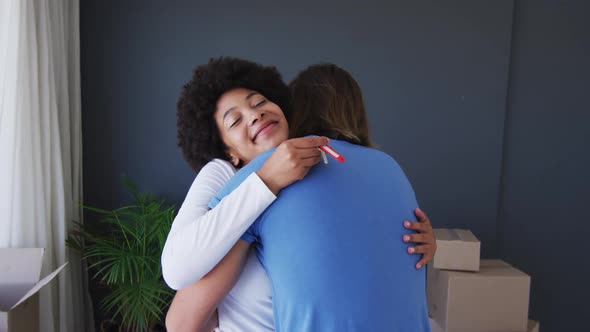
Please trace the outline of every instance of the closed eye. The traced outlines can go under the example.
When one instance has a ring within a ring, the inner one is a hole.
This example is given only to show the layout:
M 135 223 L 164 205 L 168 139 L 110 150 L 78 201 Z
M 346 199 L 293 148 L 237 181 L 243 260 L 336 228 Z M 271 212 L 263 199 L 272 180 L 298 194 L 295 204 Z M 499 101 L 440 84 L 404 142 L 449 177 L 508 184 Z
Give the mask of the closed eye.
M 234 122 L 233 120 L 233 123 L 231 123 L 230 128 L 234 127 L 241 119 L 241 117 L 237 118 Z
M 267 102 L 268 101 L 264 99 L 253 106 L 255 107 L 253 108 L 256 108 L 260 106 L 261 106 Z

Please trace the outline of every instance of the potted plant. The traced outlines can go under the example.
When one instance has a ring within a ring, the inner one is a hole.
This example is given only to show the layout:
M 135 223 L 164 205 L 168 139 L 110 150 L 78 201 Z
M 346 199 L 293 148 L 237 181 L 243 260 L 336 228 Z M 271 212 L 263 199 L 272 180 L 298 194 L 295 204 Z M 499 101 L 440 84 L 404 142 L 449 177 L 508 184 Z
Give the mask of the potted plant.
M 79 252 L 87 262 L 90 277 L 108 289 L 108 293 L 100 303 L 100 308 L 111 315 L 111 323 L 118 325 L 120 331 L 153 331 L 158 326 L 163 326 L 162 321 L 173 295 L 173 291 L 165 284 L 162 277 L 160 259 L 164 244 L 176 212 L 175 208 L 155 199 L 153 195 L 140 193 L 130 180 L 125 179 L 124 184 L 132 192 L 134 200 L 131 204 L 110 211 L 83 205 L 84 210 L 91 211 L 98 216 L 96 221 L 83 224 L 77 223 L 76 229 L 71 233 L 66 242 L 67 246 Z

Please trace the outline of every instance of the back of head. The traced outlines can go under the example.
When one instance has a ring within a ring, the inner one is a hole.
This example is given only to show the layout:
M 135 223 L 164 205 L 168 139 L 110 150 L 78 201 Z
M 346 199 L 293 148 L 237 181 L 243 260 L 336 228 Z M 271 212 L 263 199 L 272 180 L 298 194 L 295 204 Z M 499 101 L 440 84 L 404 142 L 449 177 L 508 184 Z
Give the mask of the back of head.
M 280 107 L 288 118 L 288 103 L 289 93 L 288 88 L 282 79 L 281 75 L 275 67 L 261 65 L 247 60 L 230 57 L 211 58 L 208 63 L 199 66 L 194 70 L 192 79 L 183 86 L 177 105 L 177 133 L 178 145 L 181 149 L 185 158 L 196 172 L 214 158 L 228 159 L 225 146 L 214 118 L 217 102 L 224 93 L 237 88 L 244 88 L 260 93 Z
M 319 64 L 311 66 L 299 73 L 289 86 L 292 112 L 290 119 L 291 137 L 296 137 L 314 134 L 347 141 L 351 143 L 366 146 L 371 146 L 369 136 L 368 123 L 361 89 L 350 73 L 334 64 Z

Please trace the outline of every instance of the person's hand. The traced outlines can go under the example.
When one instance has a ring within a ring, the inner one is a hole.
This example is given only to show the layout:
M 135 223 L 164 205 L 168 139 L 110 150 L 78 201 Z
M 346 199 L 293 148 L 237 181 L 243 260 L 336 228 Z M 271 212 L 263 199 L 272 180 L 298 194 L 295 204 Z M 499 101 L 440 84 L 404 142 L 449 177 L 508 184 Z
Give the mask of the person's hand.
M 436 240 L 430 220 L 421 209 L 417 208 L 413 211 L 419 221 L 415 222 L 404 221 L 404 227 L 416 231 L 416 234 L 408 234 L 403 236 L 403 241 L 407 243 L 414 243 L 418 245 L 408 247 L 408 254 L 421 254 L 422 256 L 421 260 L 416 264 L 416 268 L 419 269 L 430 261 L 434 256 L 437 249 Z
M 307 137 L 290 139 L 281 143 L 264 164 L 256 173 L 273 193 L 276 195 L 279 191 L 293 183 L 304 178 L 310 168 L 319 162 L 321 158 L 321 153 L 318 147 L 322 145 L 328 145 L 329 141 L 327 137 Z

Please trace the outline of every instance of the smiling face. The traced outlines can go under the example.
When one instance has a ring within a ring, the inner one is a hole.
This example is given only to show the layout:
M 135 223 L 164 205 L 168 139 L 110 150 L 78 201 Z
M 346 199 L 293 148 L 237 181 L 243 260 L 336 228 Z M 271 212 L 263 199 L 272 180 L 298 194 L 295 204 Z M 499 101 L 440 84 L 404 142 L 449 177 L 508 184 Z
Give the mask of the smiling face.
M 259 154 L 277 146 L 288 138 L 288 125 L 285 117 L 280 107 L 268 100 L 262 95 L 255 91 L 238 87 L 224 93 L 217 102 L 214 117 L 222 139 L 227 148 L 227 152 L 231 158 L 231 162 L 236 166 L 247 164 Z

